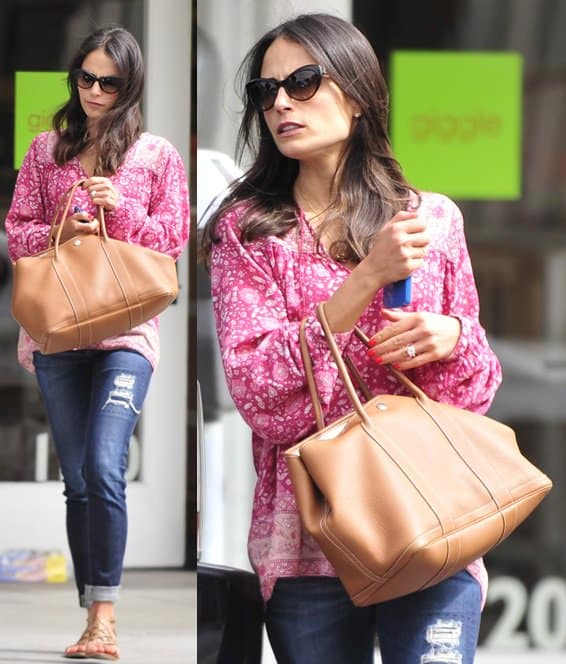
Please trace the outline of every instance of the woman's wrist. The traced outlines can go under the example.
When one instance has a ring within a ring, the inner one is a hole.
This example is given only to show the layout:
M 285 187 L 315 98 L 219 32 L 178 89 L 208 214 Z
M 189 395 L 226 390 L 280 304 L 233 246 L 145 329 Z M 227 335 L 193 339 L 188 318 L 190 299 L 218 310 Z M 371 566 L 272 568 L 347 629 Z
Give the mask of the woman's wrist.
M 381 277 L 368 264 L 363 261 L 355 267 L 347 278 L 327 302 L 326 310 L 331 329 L 336 333 L 348 332 L 353 328 L 382 285 Z
M 370 294 L 372 298 L 381 288 L 386 285 L 381 272 L 377 269 L 373 262 L 366 257 L 353 269 L 350 277 L 355 279 L 359 288 L 364 292 Z

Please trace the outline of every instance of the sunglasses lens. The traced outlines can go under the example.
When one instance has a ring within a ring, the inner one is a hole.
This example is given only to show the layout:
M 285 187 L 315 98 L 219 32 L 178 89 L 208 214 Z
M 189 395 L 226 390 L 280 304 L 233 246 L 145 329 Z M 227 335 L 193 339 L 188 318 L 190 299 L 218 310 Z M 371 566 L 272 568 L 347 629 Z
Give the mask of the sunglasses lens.
M 76 77 L 76 81 L 78 86 L 84 89 L 88 89 L 92 87 L 96 79 L 88 73 L 83 71 L 78 71 Z
M 94 83 L 98 81 L 101 90 L 108 94 L 116 94 L 121 89 L 122 83 L 122 78 L 111 76 L 102 77 L 98 78 L 86 71 L 80 69 L 75 71 L 75 78 L 77 86 L 83 89 L 89 89 L 93 87 Z
M 278 90 L 277 85 L 272 81 L 267 79 L 263 80 L 259 79 L 248 84 L 247 89 L 250 100 L 255 107 L 260 110 L 263 111 L 267 110 L 273 106 Z
M 305 101 L 313 97 L 317 91 L 321 83 L 322 77 L 322 72 L 320 67 L 315 65 L 307 65 L 298 69 L 289 75 L 285 80 L 281 81 L 270 78 L 262 78 L 254 79 L 248 83 L 246 87 L 250 101 L 259 111 L 267 111 L 273 107 L 280 86 L 284 87 L 287 95 L 293 99 L 300 101 Z
M 115 94 L 120 90 L 121 84 L 120 79 L 113 77 L 104 77 L 99 80 L 99 84 L 103 92 L 110 94 Z
M 313 97 L 321 83 L 321 74 L 317 69 L 303 68 L 291 74 L 286 81 L 284 85 L 286 92 L 294 99 L 300 101 L 304 101 Z

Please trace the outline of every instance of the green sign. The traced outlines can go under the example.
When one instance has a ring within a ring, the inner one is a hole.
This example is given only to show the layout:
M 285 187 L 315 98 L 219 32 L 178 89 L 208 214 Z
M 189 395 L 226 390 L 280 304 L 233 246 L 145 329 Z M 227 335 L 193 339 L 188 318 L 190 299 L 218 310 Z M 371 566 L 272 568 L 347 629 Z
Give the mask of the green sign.
M 61 105 L 66 102 L 69 97 L 66 72 L 15 72 L 15 119 L 14 142 L 14 166 L 16 170 L 20 168 L 24 157 L 33 139 L 38 133 L 50 130 L 52 117 Z
M 393 53 L 391 67 L 391 136 L 394 152 L 411 184 L 423 191 L 436 191 L 459 199 L 518 199 L 521 195 L 522 67 L 521 55 L 513 53 L 450 52 L 399 52 Z

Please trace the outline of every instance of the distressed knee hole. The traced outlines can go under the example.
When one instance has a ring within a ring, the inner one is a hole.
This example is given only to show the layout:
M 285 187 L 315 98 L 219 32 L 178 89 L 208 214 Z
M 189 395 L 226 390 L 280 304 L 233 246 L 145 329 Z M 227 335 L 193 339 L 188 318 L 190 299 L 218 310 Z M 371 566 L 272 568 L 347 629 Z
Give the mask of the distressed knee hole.
M 140 412 L 135 406 L 133 402 L 136 377 L 131 374 L 122 373 L 117 375 L 113 382 L 113 388 L 109 391 L 108 396 L 102 408 L 103 410 L 110 405 L 121 407 L 127 410 L 130 409 L 139 416 Z
M 426 634 L 426 640 L 430 647 L 428 651 L 421 658 L 421 664 L 462 664 L 462 654 L 460 648 L 462 625 L 461 621 L 451 621 L 438 619 L 434 624 L 428 626 Z

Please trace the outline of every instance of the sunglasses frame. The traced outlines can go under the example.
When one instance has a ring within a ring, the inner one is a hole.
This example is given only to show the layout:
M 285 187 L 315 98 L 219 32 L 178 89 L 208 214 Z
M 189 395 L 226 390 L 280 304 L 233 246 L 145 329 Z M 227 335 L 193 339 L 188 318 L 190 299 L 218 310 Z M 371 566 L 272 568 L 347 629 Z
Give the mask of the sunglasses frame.
M 296 101 L 307 101 L 313 97 L 320 87 L 322 80 L 327 74 L 323 67 L 318 64 L 308 64 L 300 67 L 289 74 L 285 79 L 281 80 L 273 78 L 259 78 L 251 79 L 246 85 L 246 90 L 251 104 L 260 112 L 264 112 L 270 110 L 274 105 L 280 88 L 283 87 L 288 96 Z M 296 98 L 288 88 L 292 81 L 290 80 L 299 72 L 304 70 L 310 70 L 318 76 L 317 82 L 313 92 L 306 97 Z M 254 101 L 253 95 L 250 91 L 253 87 L 259 84 L 265 84 L 270 83 L 275 85 L 273 101 L 266 107 Z
M 97 81 L 101 90 L 106 94 L 117 94 L 119 93 L 123 83 L 123 79 L 121 77 L 111 76 L 106 76 L 98 77 L 82 68 L 77 68 L 73 73 L 76 85 L 82 89 L 91 89 Z M 78 81 L 82 78 L 88 77 L 92 82 L 88 85 L 81 85 Z M 117 89 L 110 91 L 104 88 L 108 84 Z

